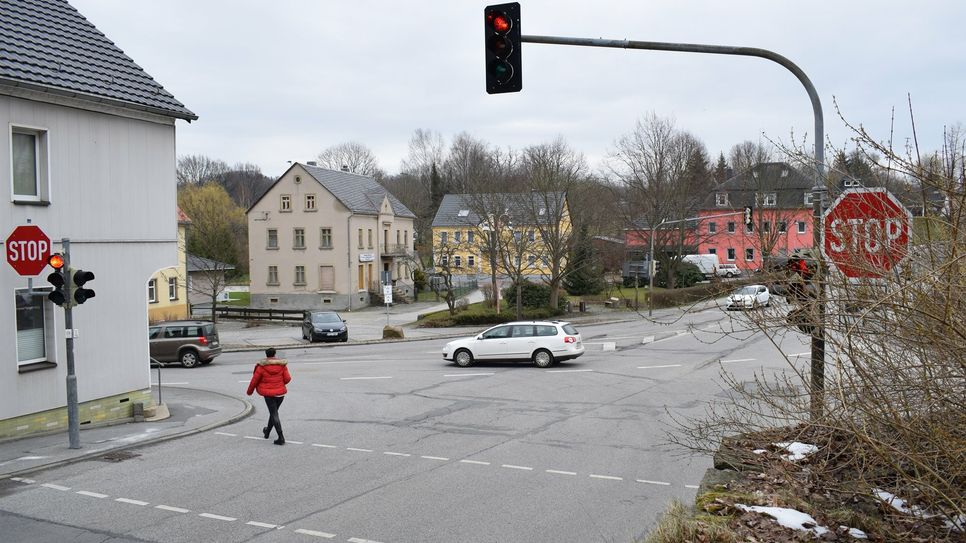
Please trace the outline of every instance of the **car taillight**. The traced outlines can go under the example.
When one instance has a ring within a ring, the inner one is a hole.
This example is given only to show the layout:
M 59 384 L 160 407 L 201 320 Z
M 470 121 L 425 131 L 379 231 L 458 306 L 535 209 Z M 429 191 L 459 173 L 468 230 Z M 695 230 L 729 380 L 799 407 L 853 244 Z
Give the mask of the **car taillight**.
M 564 339 L 564 343 L 576 343 L 577 339 L 576 337 L 572 336 L 565 336 Z
M 199 339 L 199 343 L 204 346 L 208 345 L 208 341 L 206 337 L 204 336 L 200 336 Z

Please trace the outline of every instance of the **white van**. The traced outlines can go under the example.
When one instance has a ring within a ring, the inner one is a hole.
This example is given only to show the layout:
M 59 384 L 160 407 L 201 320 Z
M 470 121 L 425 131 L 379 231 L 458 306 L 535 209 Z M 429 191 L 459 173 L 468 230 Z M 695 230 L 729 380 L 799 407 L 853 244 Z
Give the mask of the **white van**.
M 694 264 L 707 279 L 716 274 L 719 263 L 718 256 L 715 254 L 692 254 L 683 256 L 681 261 Z

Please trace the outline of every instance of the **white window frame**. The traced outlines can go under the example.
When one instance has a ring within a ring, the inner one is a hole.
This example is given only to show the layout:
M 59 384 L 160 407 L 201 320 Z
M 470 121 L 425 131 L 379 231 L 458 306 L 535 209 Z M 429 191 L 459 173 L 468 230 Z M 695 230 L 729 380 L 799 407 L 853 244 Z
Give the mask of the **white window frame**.
M 305 194 L 305 199 L 304 203 L 305 207 L 305 211 L 317 211 L 316 198 L 316 194 L 311 193 L 309 194 Z
M 306 248 L 305 239 L 305 229 L 302 227 L 293 227 L 293 249 L 302 250 Z
M 717 223 L 713 221 L 708 223 L 708 230 L 709 234 L 713 234 L 717 233 Z
M 784 235 L 787 231 L 787 221 L 785 220 L 780 220 L 778 224 L 779 233 Z
M 157 288 L 157 279 L 153 278 L 149 280 L 147 287 L 147 295 L 149 303 L 158 303 Z
M 736 249 L 732 248 L 728 248 L 727 251 L 727 260 L 730 262 L 734 262 L 736 259 Z
M 754 248 L 745 248 L 745 261 L 750 262 L 754 261 L 755 258 L 754 253 Z
M 468 255 L 467 258 L 467 267 L 471 268 L 471 269 L 475 268 L 475 256 L 473 255 Z
M 729 205 L 728 201 L 729 201 L 727 192 L 718 192 L 715 196 L 715 203 L 716 207 L 726 207 Z
M 797 228 L 798 234 L 805 234 L 807 231 L 807 226 L 806 221 L 797 221 Z
M 813 206 L 813 196 L 814 196 L 812 192 L 805 192 L 804 195 L 804 205 L 807 206 Z
M 168 280 L 168 297 L 169 301 L 178 300 L 179 289 L 178 288 L 178 282 L 177 277 L 169 277 Z
M 460 255 L 455 255 L 454 258 L 454 268 L 461 268 L 462 266 L 462 259 Z
M 712 254 L 716 256 L 717 252 L 716 248 L 707 248 L 708 254 Z
M 736 233 L 736 222 L 734 221 L 729 221 L 727 225 L 727 230 L 729 234 L 733 234 Z
M 280 194 L 280 207 L 279 212 L 292 212 L 291 199 L 291 194 Z
M 476 233 L 471 230 L 467 232 L 467 243 L 471 244 L 475 242 L 475 234 Z
M 763 207 L 777 207 L 777 193 L 765 193 L 763 196 Z
M 267 229 L 266 249 L 271 250 L 276 250 L 279 248 L 278 241 L 278 233 L 277 229 Z
M 278 267 L 275 265 L 268 265 L 268 273 L 266 283 L 267 286 L 276 286 L 280 285 L 278 274 Z
M 296 265 L 294 269 L 295 276 L 293 283 L 294 286 L 306 286 L 305 275 L 305 265 Z
M 448 232 L 446 231 L 441 231 L 440 234 L 440 242 L 443 246 L 448 244 Z
M 49 173 L 50 167 L 49 146 L 49 131 L 45 128 L 32 126 L 11 124 L 9 128 L 10 184 L 11 201 L 15 203 L 37 203 L 49 201 Z M 14 166 L 14 134 L 22 134 L 34 137 L 34 189 L 37 194 L 17 194 Z
M 454 233 L 453 237 L 454 243 L 460 243 L 462 240 L 462 231 L 457 229 Z
M 55 318 L 52 304 L 47 300 L 47 296 L 51 289 L 44 288 L 40 289 L 34 288 L 30 306 L 34 306 L 34 302 L 39 301 L 43 322 L 39 328 L 32 328 L 28 330 L 21 330 L 17 327 L 17 339 L 15 348 L 18 367 L 40 362 L 51 362 L 49 354 L 54 351 L 53 346 Z M 42 335 L 39 342 L 44 351 L 38 356 L 21 360 L 21 341 L 25 343 L 33 339 L 32 343 L 36 344 L 37 337 L 32 338 L 28 336 L 36 336 L 38 329 Z M 16 289 L 15 294 L 15 301 L 27 295 L 27 289 Z M 14 324 L 19 320 L 19 314 L 15 314 Z
M 332 241 L 333 241 L 332 228 L 330 227 L 320 227 L 320 249 L 329 249 L 333 248 Z

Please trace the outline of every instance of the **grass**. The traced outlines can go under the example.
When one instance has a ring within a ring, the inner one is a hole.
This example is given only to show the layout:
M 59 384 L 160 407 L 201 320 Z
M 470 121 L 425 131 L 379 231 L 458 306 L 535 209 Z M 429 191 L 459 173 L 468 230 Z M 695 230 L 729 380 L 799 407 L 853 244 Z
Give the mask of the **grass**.
M 248 307 L 250 304 L 250 292 L 232 292 L 230 295 L 230 300 L 226 302 L 220 302 L 220 305 L 233 306 Z
M 480 302 L 471 304 L 462 309 L 458 309 L 455 315 L 451 315 L 448 310 L 439 311 L 422 316 L 419 321 L 419 327 L 445 327 L 471 325 L 479 325 L 496 324 L 516 320 L 515 305 L 505 303 L 501 305 L 501 314 L 496 314 L 493 309 L 487 306 L 487 302 Z M 523 313 L 523 319 L 544 320 L 556 316 L 549 309 L 543 308 L 536 309 L 524 308 Z

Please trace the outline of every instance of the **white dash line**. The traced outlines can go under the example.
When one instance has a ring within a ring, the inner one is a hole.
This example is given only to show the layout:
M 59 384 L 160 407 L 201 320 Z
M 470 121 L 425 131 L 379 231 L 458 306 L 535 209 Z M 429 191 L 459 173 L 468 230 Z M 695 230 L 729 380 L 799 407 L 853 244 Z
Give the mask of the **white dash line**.
M 647 480 L 637 479 L 636 481 L 640 483 L 657 485 L 666 486 L 670 486 L 670 483 L 661 481 L 657 481 Z
M 373 450 L 367 449 L 348 447 L 346 447 L 346 450 L 360 452 L 373 452 Z
M 372 540 L 356 538 L 349 538 L 347 541 L 350 543 L 380 543 L 380 542 Z
M 56 490 L 63 491 L 69 491 L 71 487 L 67 487 L 59 485 L 47 483 L 44 483 L 40 486 Z
M 188 509 L 180 508 L 171 506 L 163 505 L 156 505 L 155 508 L 162 510 L 174 512 L 179 513 L 188 513 L 191 511 Z
M 76 493 L 80 495 L 102 499 L 106 498 L 109 496 L 105 494 L 104 494 L 86 491 L 77 491 Z
M 700 487 L 697 485 L 683 485 L 687 488 L 693 489 L 697 489 Z
M 299 445 L 304 444 L 304 443 L 300 441 L 295 441 L 289 440 L 285 442 L 289 444 L 294 444 Z
M 143 506 L 149 505 L 149 503 L 143 501 L 124 498 L 116 498 L 115 501 L 117 502 L 130 504 L 134 505 Z
M 336 534 L 327 533 L 318 531 L 303 529 L 296 529 L 295 533 L 317 537 L 329 539 L 335 538 Z
M 237 437 L 237 434 L 224 432 L 215 432 L 214 431 L 215 435 L 219 435 L 231 437 Z
M 565 475 L 567 475 L 574 476 L 578 474 L 576 472 L 548 469 L 544 471 L 547 473 Z
M 241 436 L 245 439 L 249 439 L 256 440 L 264 439 L 263 437 L 253 436 Z
M 350 377 L 340 378 L 340 380 L 365 380 L 388 379 L 392 379 L 392 376 L 376 376 L 372 377 Z
M 495 372 L 488 373 L 472 373 L 450 374 L 444 374 L 444 377 L 457 377 L 480 376 L 488 376 L 495 375 Z
M 265 523 L 254 521 L 249 521 L 245 524 L 249 525 L 263 528 L 272 529 L 278 528 L 278 525 Z
M 516 465 L 502 464 L 501 467 L 511 469 L 521 470 L 532 471 L 533 469 L 532 467 L 522 466 Z
M 726 363 L 730 363 L 745 362 L 754 361 L 757 359 L 753 358 L 747 358 L 743 359 L 739 359 L 723 360 L 719 360 L 719 362 L 723 364 Z
M 812 354 L 809 352 L 802 352 L 804 353 L 789 354 L 788 357 L 801 357 L 806 356 Z
M 426 459 L 444 461 L 449 461 L 449 458 L 432 456 L 421 456 L 421 458 Z
M 321 444 L 313 443 L 312 446 L 316 447 L 334 449 L 338 448 L 338 447 L 333 445 Z
M 201 517 L 230 522 L 237 520 L 237 518 L 217 515 L 208 513 L 202 513 L 198 515 Z
M 465 459 L 463 459 L 458 462 L 469 464 L 480 465 L 491 465 L 491 463 L 490 462 L 471 460 Z
M 566 373 L 587 372 L 592 372 L 595 370 L 589 369 L 575 369 L 571 370 L 546 370 L 547 373 Z
M 589 474 L 589 477 L 599 479 L 610 480 L 619 481 L 623 481 L 623 478 L 621 477 L 603 475 L 593 474 Z
M 657 369 L 664 368 L 681 367 L 681 365 L 679 364 L 669 364 L 671 365 L 667 365 L 645 366 L 640 366 L 636 368 L 638 369 Z
M 407 453 L 403 453 L 388 451 L 384 451 L 383 454 L 392 456 L 409 457 L 412 455 Z

